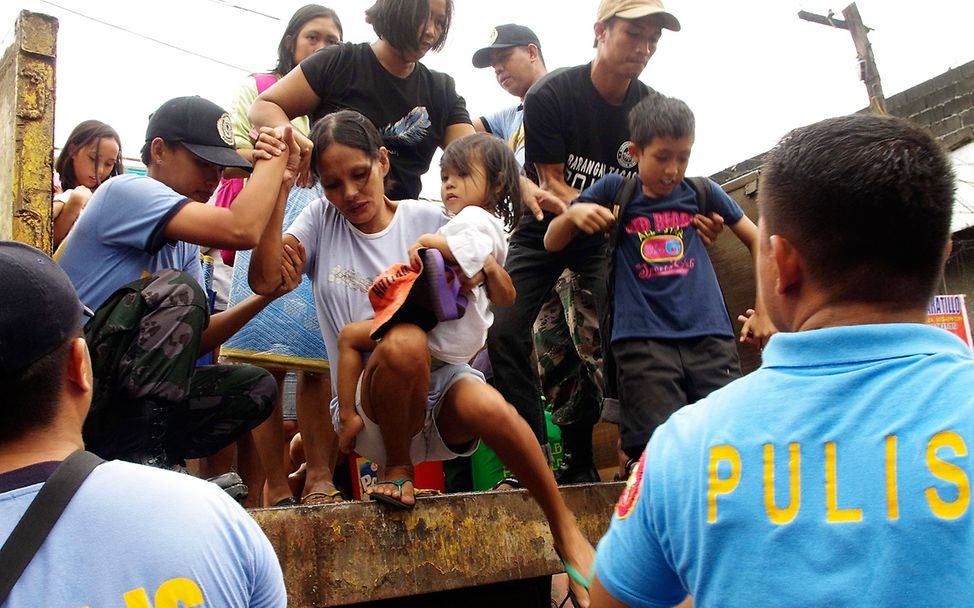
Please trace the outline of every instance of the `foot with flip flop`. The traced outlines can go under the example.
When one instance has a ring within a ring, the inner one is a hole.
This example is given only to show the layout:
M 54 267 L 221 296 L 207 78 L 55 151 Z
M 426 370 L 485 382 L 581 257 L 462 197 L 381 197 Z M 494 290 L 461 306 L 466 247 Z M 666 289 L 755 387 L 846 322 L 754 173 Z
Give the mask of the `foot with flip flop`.
M 303 486 L 303 492 L 300 501 L 296 504 L 305 505 L 315 505 L 334 504 L 344 502 L 347 500 L 339 489 L 337 489 L 332 481 L 328 480 L 324 480 L 319 483 L 309 483 L 306 481 L 307 477 L 307 463 L 302 463 L 300 467 L 294 472 L 289 475 L 289 480 L 299 485 Z
M 559 607 L 568 607 L 587 608 L 589 604 L 589 589 L 594 576 L 595 551 L 591 544 L 583 537 L 576 527 L 569 535 L 570 540 L 559 541 L 555 539 L 555 550 L 569 578 L 569 591 Z
M 417 497 L 441 494 L 438 490 L 430 489 L 416 489 L 413 480 L 415 471 L 411 465 L 393 466 L 388 464 L 385 469 L 385 480 L 372 484 L 369 489 L 369 499 L 399 510 L 409 510 L 414 508 Z

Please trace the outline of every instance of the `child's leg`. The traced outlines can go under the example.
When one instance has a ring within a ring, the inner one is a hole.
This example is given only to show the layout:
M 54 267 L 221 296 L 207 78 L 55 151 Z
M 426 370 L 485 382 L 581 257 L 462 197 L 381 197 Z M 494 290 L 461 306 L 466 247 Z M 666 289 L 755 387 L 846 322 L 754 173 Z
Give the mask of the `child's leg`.
M 623 450 L 629 458 L 638 459 L 655 429 L 680 407 L 688 403 L 683 368 L 677 341 L 663 340 L 631 339 L 618 341 L 612 344 L 613 353 L 617 365 L 621 415 L 620 433 Z
M 436 419 L 437 427 L 442 438 L 447 445 L 463 445 L 479 437 L 496 452 L 502 461 L 509 466 L 522 484 L 532 495 L 542 509 L 549 524 L 555 547 L 565 561 L 583 575 L 591 571 L 594 560 L 594 550 L 579 530 L 574 516 L 563 501 L 546 460 L 529 426 L 517 412 L 493 387 L 474 380 L 460 379 L 450 388 Z M 583 589 L 574 589 L 582 598 L 587 594 Z
M 741 373 L 736 341 L 733 337 L 705 336 L 681 341 L 681 356 L 684 361 L 688 399 L 689 404 L 704 398 L 714 391 L 741 377 Z

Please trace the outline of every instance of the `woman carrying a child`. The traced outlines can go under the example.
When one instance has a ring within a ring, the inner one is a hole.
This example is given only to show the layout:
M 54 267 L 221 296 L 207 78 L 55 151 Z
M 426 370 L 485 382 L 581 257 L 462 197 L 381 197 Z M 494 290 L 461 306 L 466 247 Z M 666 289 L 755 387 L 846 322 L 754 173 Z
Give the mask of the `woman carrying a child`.
M 413 463 L 423 460 L 444 460 L 472 452 L 481 438 L 494 449 L 536 499 L 548 519 L 555 546 L 570 572 L 576 573 L 572 588 L 584 603 L 586 596 L 584 576 L 591 568 L 593 552 L 562 499 L 533 433 L 513 408 L 468 365 L 441 362 L 433 372 L 426 332 L 414 324 L 397 324 L 388 329 L 366 362 L 357 408 L 377 428 L 381 453 L 362 454 L 383 465 L 383 480 L 391 483 L 377 483 L 372 490 L 407 507 L 414 505 Z M 390 169 L 389 153 L 374 126 L 358 112 L 342 111 L 324 117 L 312 130 L 312 170 L 320 180 L 326 196 L 308 206 L 282 237 L 280 212 L 273 218 L 254 252 L 250 272 L 251 287 L 260 294 L 280 283 L 281 258 L 286 251 L 305 250 L 305 272 L 312 280 L 319 323 L 329 352 L 337 353 L 338 333 L 349 323 L 370 319 L 374 314 L 366 293 L 375 277 L 394 263 L 406 261 L 421 237 L 436 235 L 450 219 L 441 206 L 415 200 L 389 200 L 383 186 Z M 489 261 L 468 283 L 476 284 L 504 279 L 500 265 Z M 356 450 L 363 451 L 364 435 L 356 438 Z M 356 435 L 354 427 L 343 430 L 343 436 Z M 332 366 L 333 383 L 337 385 L 337 366 Z M 484 183 L 477 194 L 482 198 L 487 191 Z M 332 399 L 332 411 L 338 410 L 337 399 Z

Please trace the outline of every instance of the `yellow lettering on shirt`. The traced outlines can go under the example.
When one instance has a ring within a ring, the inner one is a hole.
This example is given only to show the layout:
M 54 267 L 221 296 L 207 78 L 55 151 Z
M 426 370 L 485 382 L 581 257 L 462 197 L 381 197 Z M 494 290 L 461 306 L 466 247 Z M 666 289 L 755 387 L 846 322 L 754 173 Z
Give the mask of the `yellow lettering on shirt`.
M 717 495 L 726 494 L 733 492 L 737 487 L 740 481 L 741 471 L 741 460 L 739 452 L 732 446 L 728 445 L 711 447 L 708 469 L 708 489 L 707 493 L 708 509 L 707 523 L 715 523 L 717 518 Z M 718 469 L 720 462 L 730 462 L 730 475 L 723 479 L 718 476 Z
M 138 588 L 127 592 L 123 596 L 126 608 L 153 608 L 150 602 L 147 594 L 145 588 Z
M 897 436 L 890 435 L 885 438 L 885 464 L 887 507 L 887 516 L 889 520 L 899 520 L 898 495 L 897 470 Z
M 801 499 L 800 492 L 800 443 L 790 443 L 788 447 L 789 495 L 789 504 L 784 508 L 779 508 L 775 499 L 774 445 L 769 443 L 764 445 L 764 499 L 766 511 L 770 520 L 774 523 L 780 525 L 790 523 L 795 517 L 799 511 Z
M 154 604 L 150 602 L 145 588 L 139 588 L 126 592 L 123 596 L 126 608 L 191 608 L 204 606 L 204 600 L 202 592 L 195 582 L 186 578 L 173 578 L 162 583 L 155 593 Z
M 826 499 L 827 505 L 826 519 L 827 523 L 858 522 L 862 520 L 862 510 L 857 508 L 843 509 L 838 508 L 838 486 L 837 479 L 836 446 L 835 442 L 827 442 L 825 446 Z
M 936 488 L 928 486 L 925 490 L 925 496 L 934 515 L 942 519 L 956 519 L 965 514 L 970 503 L 970 482 L 965 472 L 961 467 L 937 458 L 937 451 L 942 448 L 950 448 L 956 456 L 963 457 L 967 456 L 967 449 L 964 440 L 956 433 L 949 431 L 944 431 L 934 435 L 928 443 L 926 451 L 926 462 L 929 470 L 934 476 L 957 486 L 958 490 L 957 498 L 952 501 L 946 501 L 941 498 Z
M 201 591 L 194 581 L 186 578 L 174 578 L 163 583 L 158 589 L 155 596 L 155 608 L 191 608 L 203 605 L 204 599 Z

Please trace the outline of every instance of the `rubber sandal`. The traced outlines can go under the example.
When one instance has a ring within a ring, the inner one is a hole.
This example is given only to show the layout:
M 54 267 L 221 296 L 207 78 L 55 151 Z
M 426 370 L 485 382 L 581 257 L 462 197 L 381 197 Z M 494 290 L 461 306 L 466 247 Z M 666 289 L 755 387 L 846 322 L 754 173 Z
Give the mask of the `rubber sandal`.
M 300 500 L 292 496 L 289 496 L 271 505 L 272 508 L 281 508 L 298 506 L 302 504 Z
M 467 303 L 467 298 L 459 293 L 460 284 L 453 269 L 446 265 L 439 250 L 430 248 L 421 250 L 420 255 L 423 261 L 424 267 L 423 273 L 426 273 L 432 310 L 438 321 L 448 321 L 457 319 L 463 316 Z
M 505 491 L 521 489 L 522 485 L 516 477 L 510 476 L 502 479 L 491 487 L 491 491 Z M 501 487 L 503 486 L 510 486 L 508 487 Z
M 312 492 L 305 495 L 300 499 L 300 504 L 305 505 L 316 505 L 335 504 L 346 501 L 340 490 L 336 489 L 330 492 Z
M 406 504 L 395 497 L 379 493 L 369 492 L 369 499 L 400 510 L 412 510 L 416 504 Z M 402 488 L 405 483 L 413 483 L 413 480 L 404 478 L 397 480 L 390 480 L 377 482 L 372 485 L 393 485 L 399 490 L 400 499 L 403 492 Z M 414 499 L 417 491 L 414 484 Z
M 579 584 L 587 591 L 590 589 L 591 583 L 595 575 L 594 562 L 591 573 L 586 577 L 564 559 L 561 555 L 559 551 L 555 549 L 556 553 L 561 561 L 566 573 L 571 580 Z M 565 598 L 559 606 L 559 608 L 563 608 L 571 599 L 571 606 L 578 606 L 576 601 L 577 597 L 569 584 L 569 589 Z

